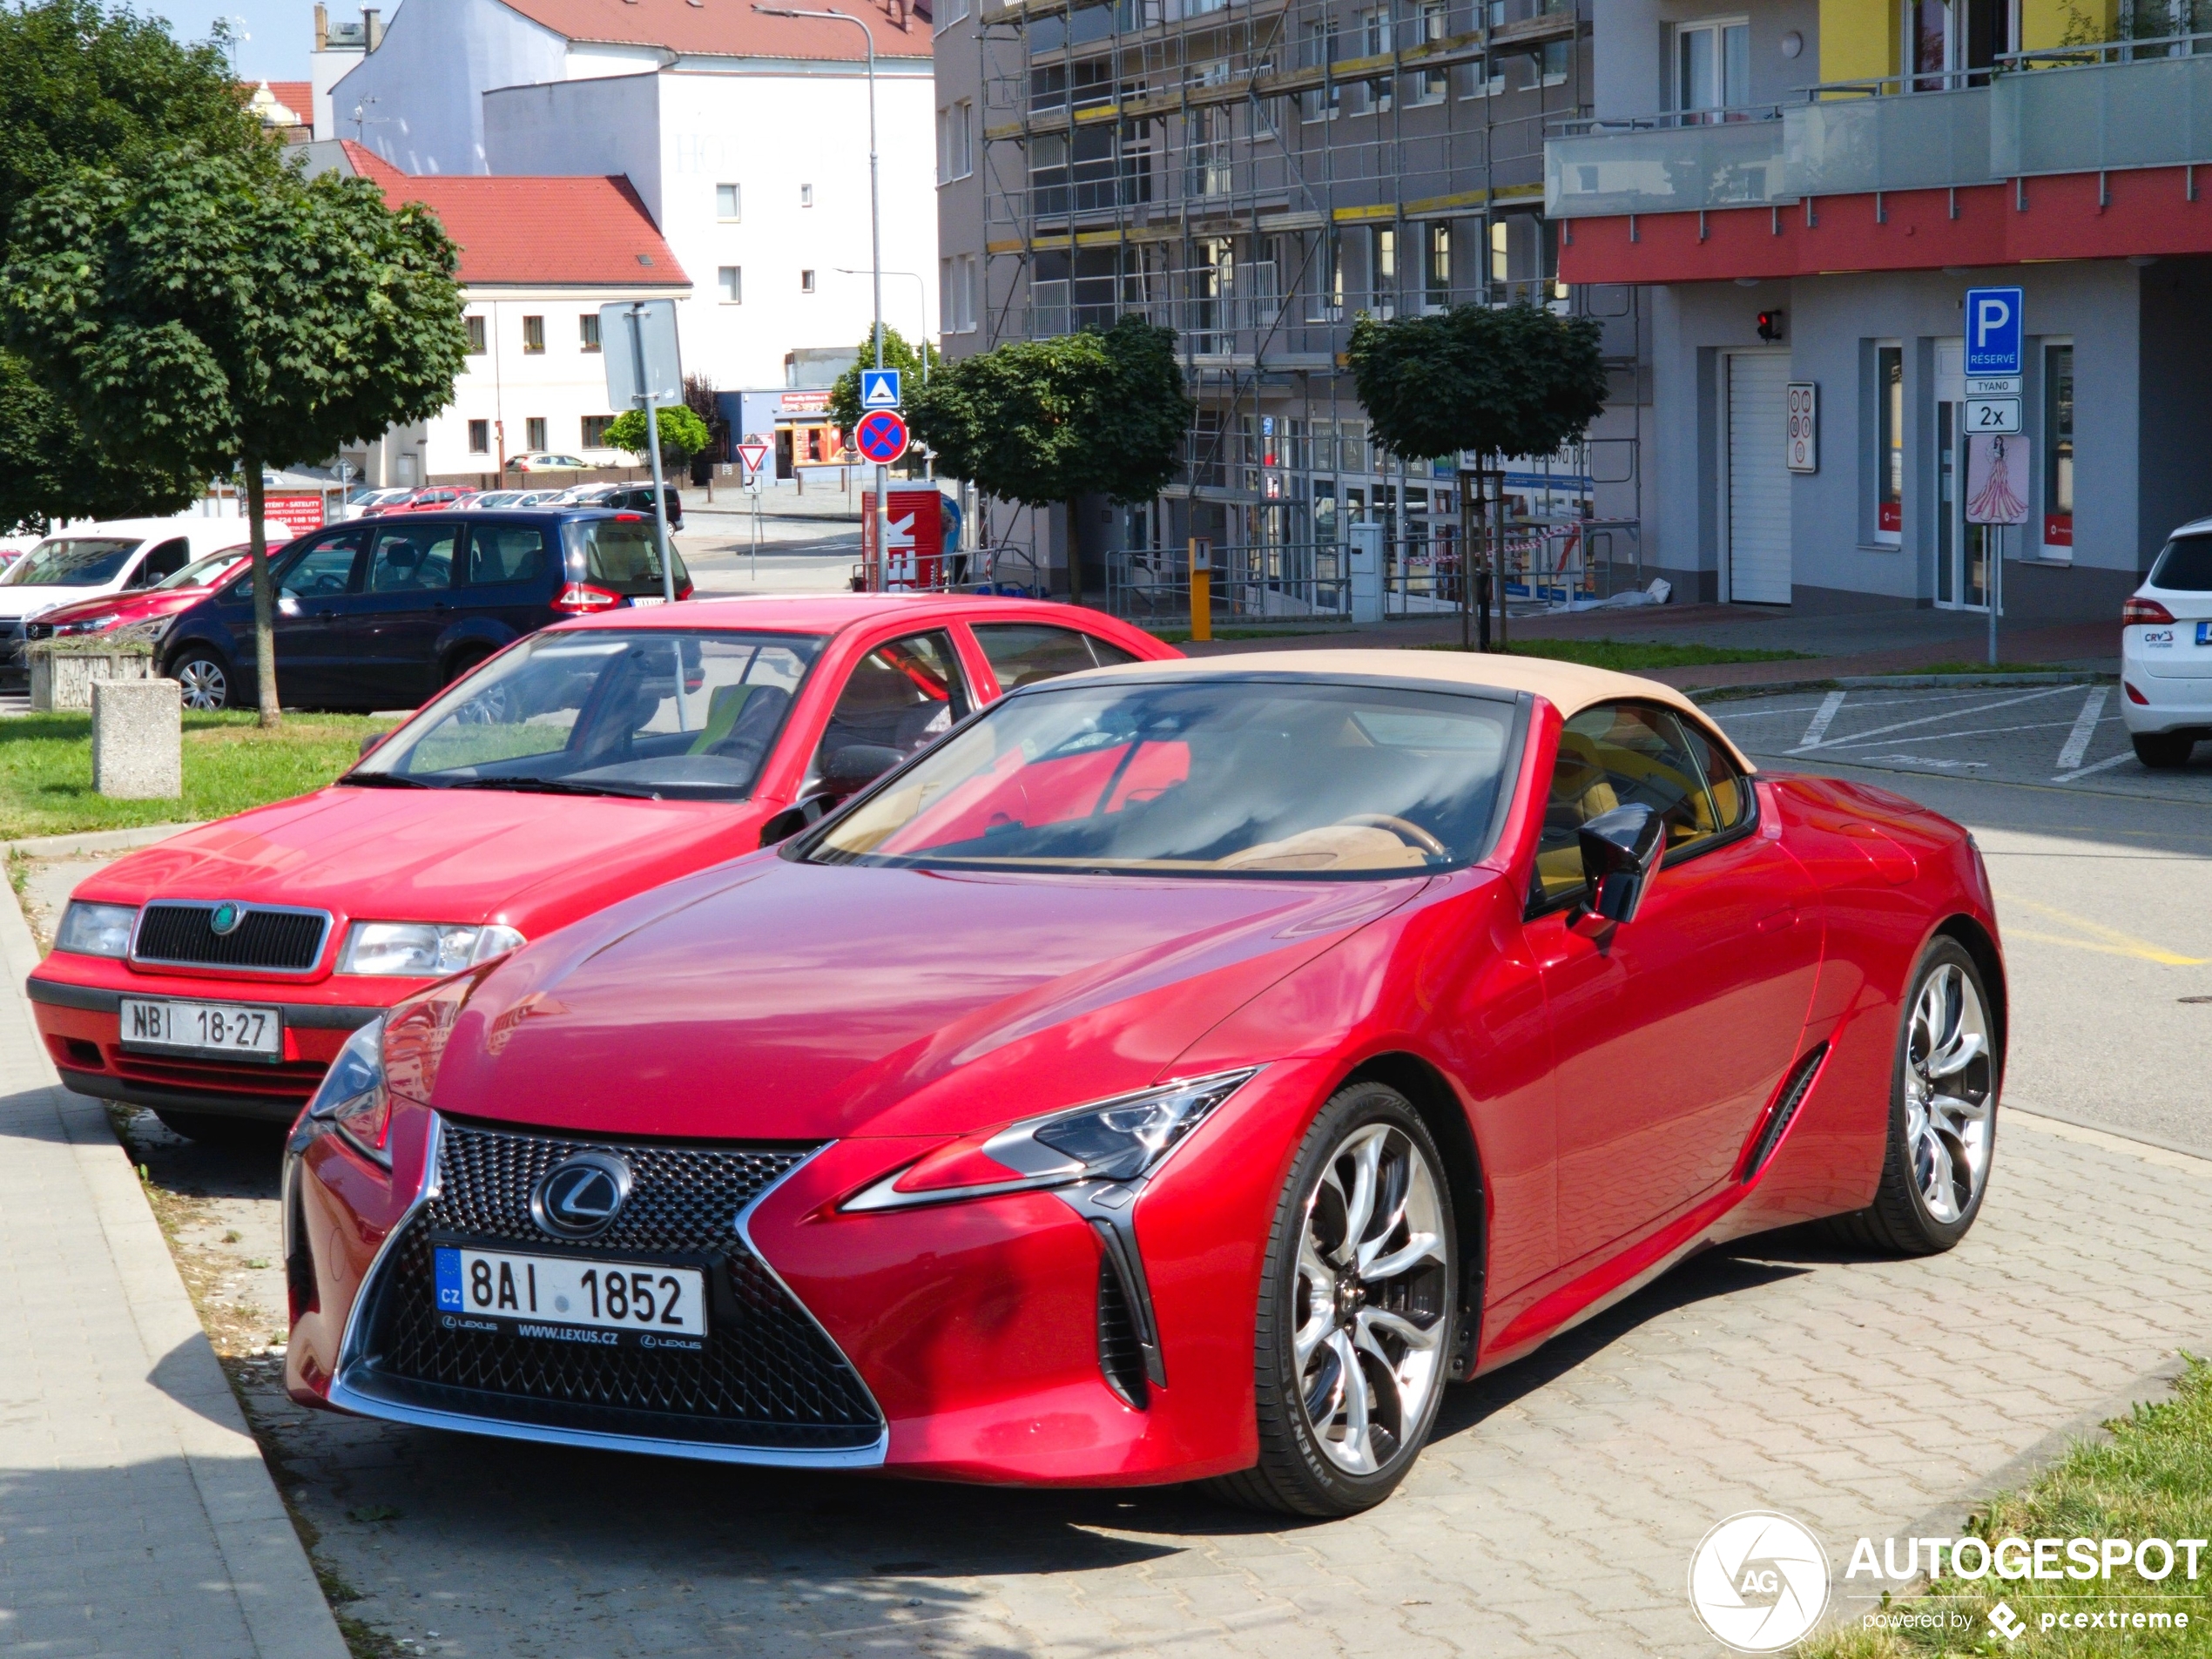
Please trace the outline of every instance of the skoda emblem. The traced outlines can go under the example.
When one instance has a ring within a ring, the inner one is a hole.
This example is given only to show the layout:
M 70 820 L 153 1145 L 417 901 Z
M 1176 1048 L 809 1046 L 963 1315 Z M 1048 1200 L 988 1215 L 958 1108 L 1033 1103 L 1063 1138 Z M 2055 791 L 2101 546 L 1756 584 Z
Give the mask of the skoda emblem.
M 245 915 L 244 907 L 235 902 L 226 901 L 218 904 L 210 915 L 210 927 L 214 934 L 226 937 L 234 933 L 241 924 Z
M 538 1183 L 529 1201 L 532 1217 L 542 1230 L 559 1238 L 581 1239 L 597 1237 L 612 1224 L 631 1192 L 634 1174 L 623 1157 L 610 1153 L 584 1152 L 555 1165 Z

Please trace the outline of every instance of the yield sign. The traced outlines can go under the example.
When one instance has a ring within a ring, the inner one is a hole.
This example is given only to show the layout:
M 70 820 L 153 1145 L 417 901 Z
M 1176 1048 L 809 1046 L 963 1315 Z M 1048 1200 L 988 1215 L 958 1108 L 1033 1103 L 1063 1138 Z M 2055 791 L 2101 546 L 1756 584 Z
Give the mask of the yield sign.
M 759 472 L 765 462 L 769 451 L 769 445 L 759 442 L 745 442 L 738 445 L 737 449 L 743 469 L 749 474 Z

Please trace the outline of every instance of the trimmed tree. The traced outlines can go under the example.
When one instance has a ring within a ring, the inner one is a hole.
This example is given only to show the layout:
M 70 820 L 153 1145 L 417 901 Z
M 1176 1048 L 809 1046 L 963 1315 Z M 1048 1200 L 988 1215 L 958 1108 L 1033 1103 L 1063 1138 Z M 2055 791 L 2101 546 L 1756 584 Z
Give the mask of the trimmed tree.
M 0 9 L 0 263 L 10 256 L 4 239 L 18 210 L 31 196 L 88 165 L 129 176 L 145 176 L 181 145 L 238 158 L 274 174 L 281 148 L 244 107 L 244 96 L 218 45 L 180 45 L 159 21 L 105 9 L 94 0 L 41 0 L 41 3 Z M 18 356 L 0 351 L 0 530 L 44 524 L 60 517 L 152 516 L 179 510 L 205 489 L 211 470 L 96 442 Z
M 1174 332 L 1126 315 L 1112 327 L 1035 341 L 1009 342 L 935 371 L 926 394 L 909 396 L 910 424 L 948 475 L 972 482 L 988 496 L 1033 507 L 1069 504 L 1070 597 L 1080 604 L 1082 591 L 1076 502 L 1096 493 L 1121 504 L 1148 501 L 1174 480 L 1194 409 L 1176 358 Z
M 1474 452 L 1476 484 L 1494 462 L 1514 455 L 1544 456 L 1581 438 L 1604 407 L 1608 388 L 1602 355 L 1600 323 L 1592 319 L 1562 317 L 1524 302 L 1502 308 L 1466 304 L 1440 315 L 1381 321 L 1364 316 L 1353 326 L 1348 360 L 1375 439 L 1390 453 L 1407 462 Z M 1463 645 L 1473 582 L 1462 577 Z M 1482 647 L 1489 645 L 1487 593 L 1480 604 Z M 1470 543 L 1463 507 L 1462 550 Z
M 184 152 L 140 179 L 87 169 L 37 193 L 18 213 L 11 256 L 0 276 L 0 332 L 102 449 L 205 475 L 239 469 L 250 523 L 260 719 L 267 727 L 280 720 L 272 625 L 273 605 L 263 529 L 263 469 L 322 462 L 341 447 L 431 416 L 448 403 L 467 350 L 454 246 L 429 212 L 415 204 L 390 209 L 375 184 L 327 173 L 310 181 L 240 158 Z
M 710 442 L 709 428 L 700 416 L 685 405 L 658 406 L 655 414 L 664 473 L 682 473 L 690 457 L 705 449 Z M 604 441 L 608 446 L 623 449 L 645 461 L 651 458 L 644 409 L 633 407 L 617 416 L 608 428 Z

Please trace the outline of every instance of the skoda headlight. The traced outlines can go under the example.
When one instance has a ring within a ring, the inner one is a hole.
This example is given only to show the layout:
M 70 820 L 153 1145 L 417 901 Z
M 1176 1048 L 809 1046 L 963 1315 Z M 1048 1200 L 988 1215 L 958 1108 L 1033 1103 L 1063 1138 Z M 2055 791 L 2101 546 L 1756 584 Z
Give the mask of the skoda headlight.
M 518 948 L 526 941 L 516 929 L 501 925 L 474 926 L 409 922 L 360 921 L 351 926 L 335 971 L 346 974 L 434 978 L 446 976 Z
M 71 900 L 67 906 L 56 940 L 57 949 L 91 955 L 117 958 L 127 956 L 132 928 L 138 914 L 138 907 Z
M 357 1150 L 383 1167 L 391 1167 L 389 1146 L 390 1096 L 386 1086 L 381 1049 L 386 1020 L 381 1016 L 355 1029 L 326 1073 L 306 1111 L 308 1123 L 334 1127 Z
M 1130 1183 L 1152 1173 L 1193 1130 L 1260 1069 L 1254 1067 L 1188 1079 L 1031 1119 L 956 1140 L 862 1191 L 843 1207 L 848 1211 L 888 1210 L 1094 1181 Z

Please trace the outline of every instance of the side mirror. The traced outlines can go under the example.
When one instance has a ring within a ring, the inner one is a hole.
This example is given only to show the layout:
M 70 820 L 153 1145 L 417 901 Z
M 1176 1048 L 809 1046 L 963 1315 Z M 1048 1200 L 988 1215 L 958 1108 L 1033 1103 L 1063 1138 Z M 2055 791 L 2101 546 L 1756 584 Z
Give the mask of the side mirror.
M 820 819 L 836 805 L 840 797 L 833 794 L 817 794 L 805 799 L 773 814 L 762 824 L 759 844 L 764 848 L 786 841 Z
M 853 793 L 907 759 L 906 752 L 892 746 L 868 744 L 842 745 L 831 755 L 822 782 L 825 792 L 841 795 Z
M 356 758 L 365 758 L 385 740 L 395 728 L 389 728 L 383 730 L 367 733 L 361 738 Z
M 1578 839 L 1586 883 L 1585 906 L 1598 919 L 1615 923 L 1632 922 L 1665 853 L 1666 833 L 1663 818 L 1650 806 L 1639 803 L 1619 806 L 1591 819 L 1579 827 Z

